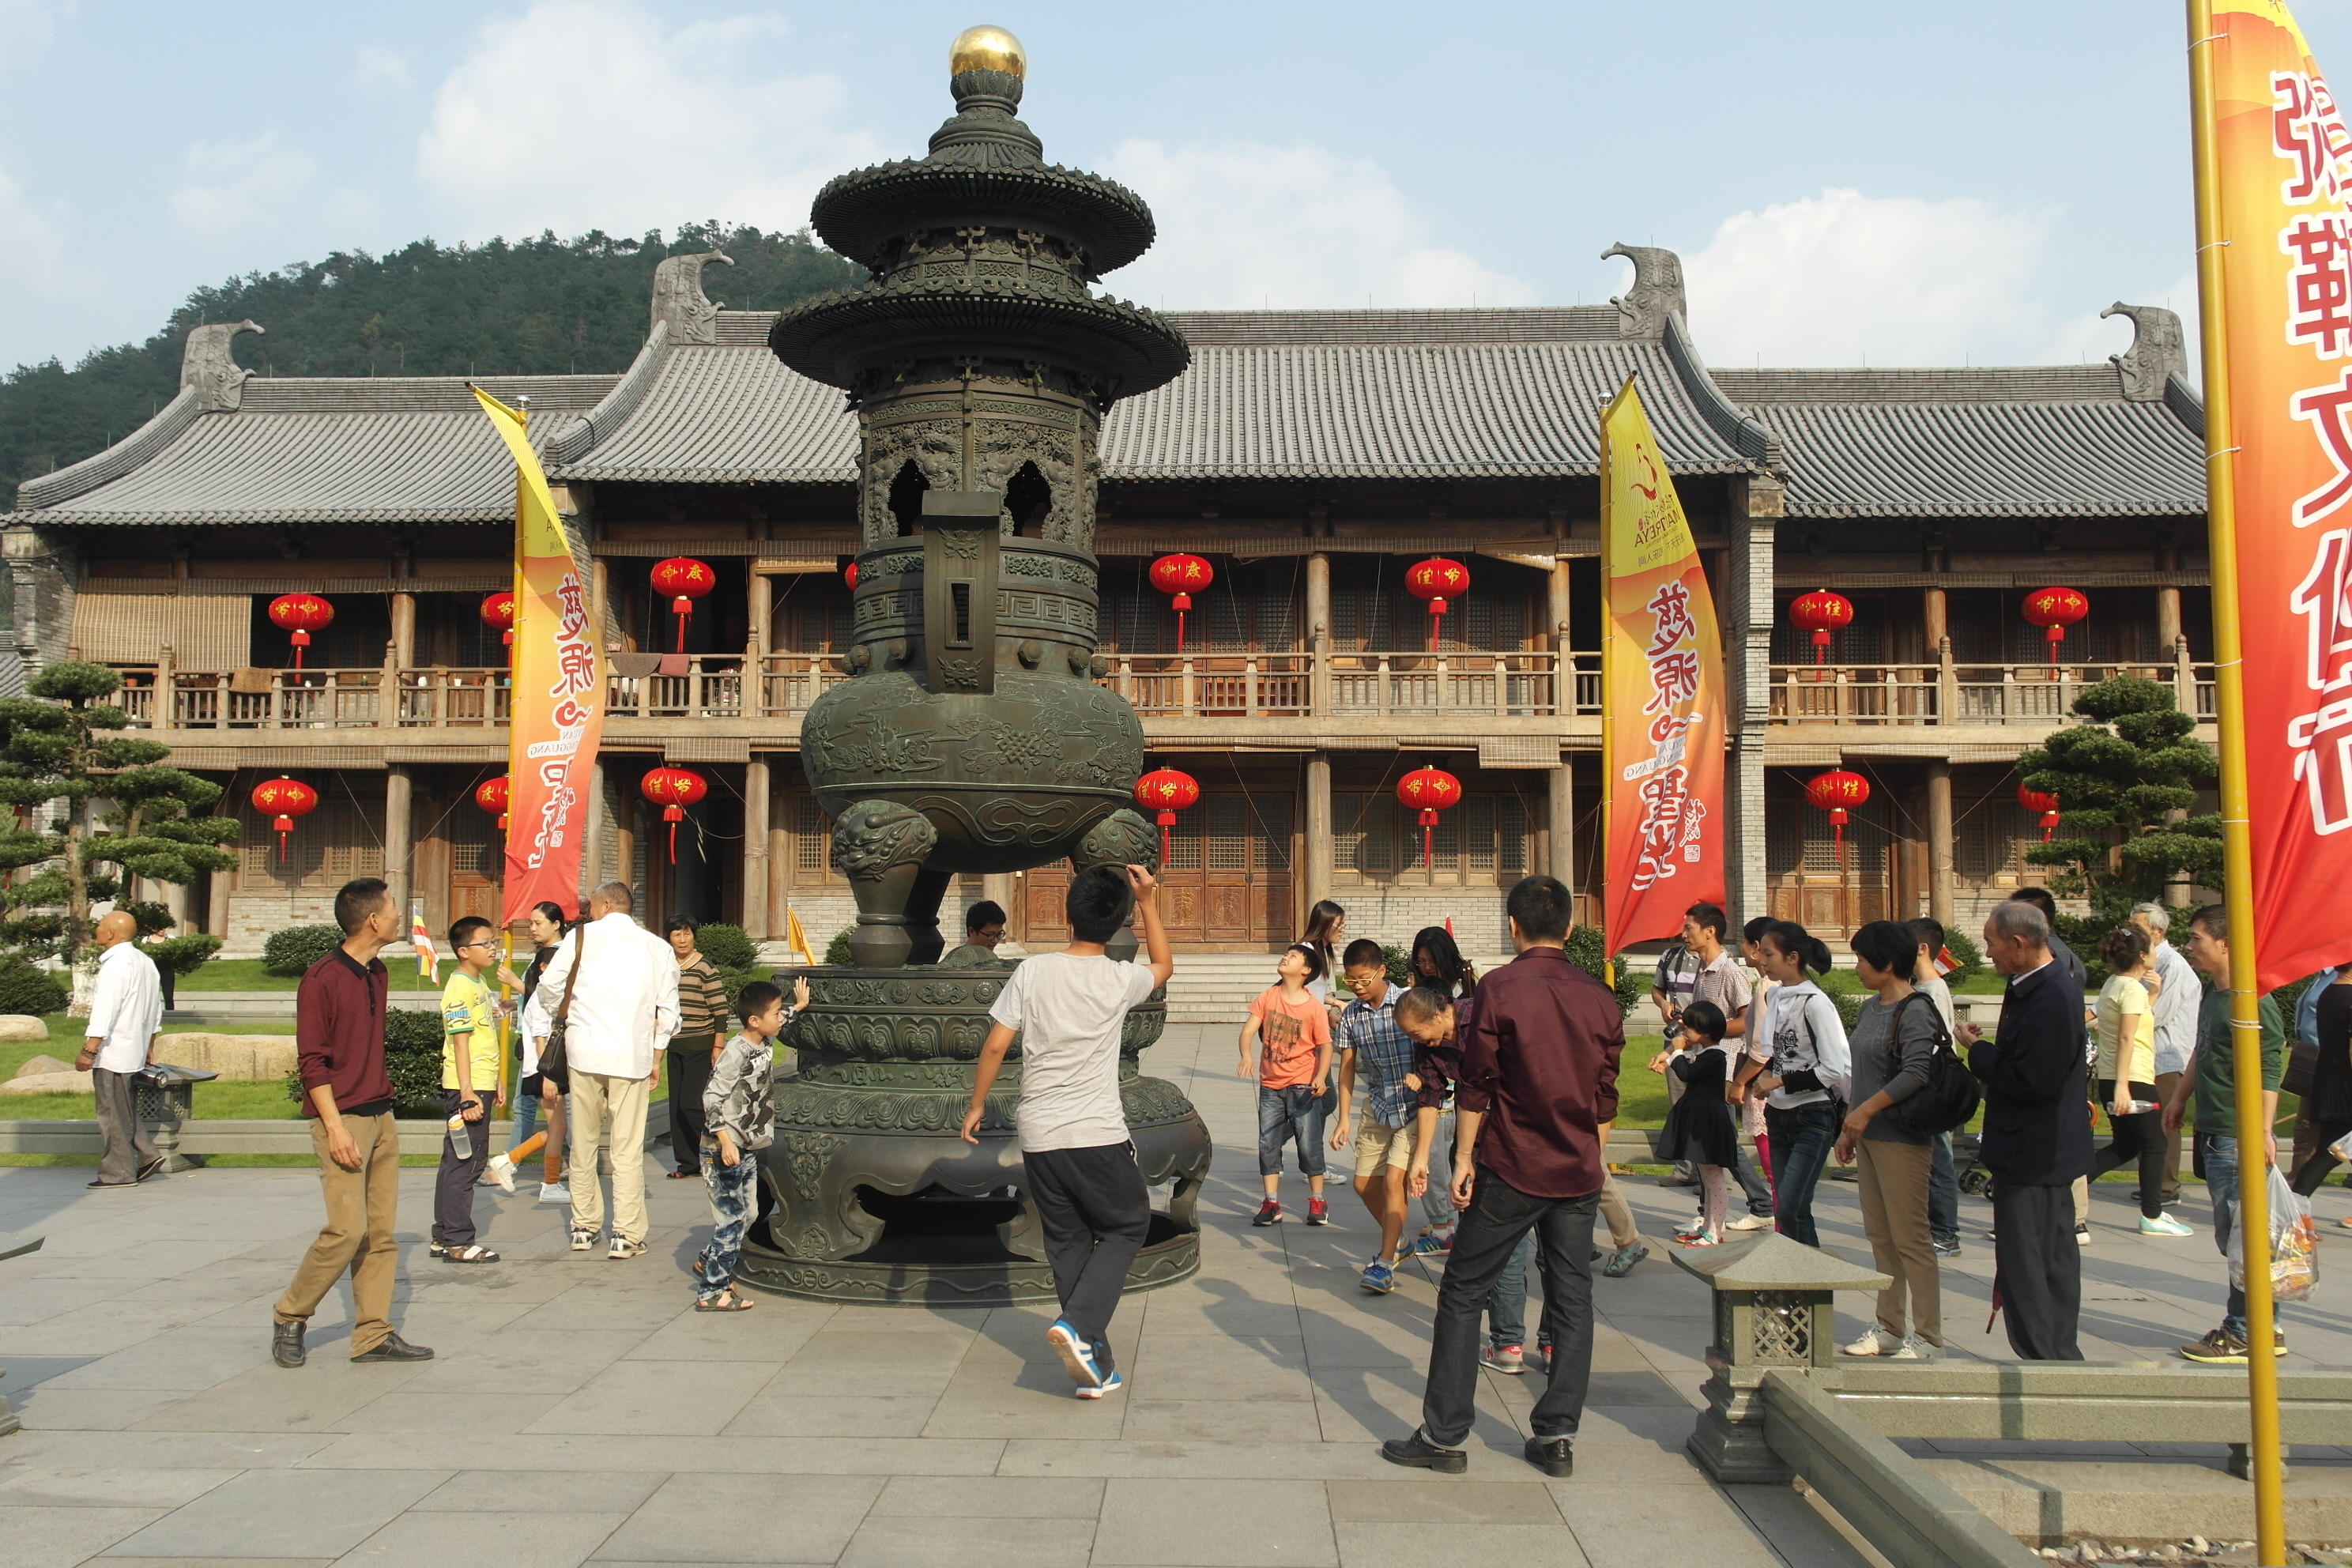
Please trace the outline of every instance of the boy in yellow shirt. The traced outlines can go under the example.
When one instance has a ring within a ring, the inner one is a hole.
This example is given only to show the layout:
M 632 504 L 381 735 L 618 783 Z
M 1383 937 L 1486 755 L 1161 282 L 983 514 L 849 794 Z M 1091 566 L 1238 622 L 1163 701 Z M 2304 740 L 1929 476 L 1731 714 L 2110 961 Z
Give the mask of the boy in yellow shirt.
M 477 1243 L 472 1193 L 488 1163 L 491 1124 L 486 1107 L 505 1105 L 495 996 L 483 976 L 498 961 L 495 928 L 481 917 L 466 917 L 451 926 L 449 939 L 457 967 L 444 990 L 443 1101 L 451 1133 L 444 1139 L 437 1178 L 431 1255 L 465 1264 L 498 1261 L 500 1255 Z

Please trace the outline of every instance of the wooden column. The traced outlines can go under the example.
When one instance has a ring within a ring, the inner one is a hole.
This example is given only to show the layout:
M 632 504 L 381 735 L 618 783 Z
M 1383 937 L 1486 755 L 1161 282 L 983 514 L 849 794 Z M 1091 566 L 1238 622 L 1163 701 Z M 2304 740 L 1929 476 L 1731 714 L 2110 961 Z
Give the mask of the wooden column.
M 231 899 L 237 872 L 231 870 L 207 872 L 207 897 L 205 933 L 226 937 L 229 934 Z
M 769 928 L 772 937 L 782 939 L 789 930 L 791 880 L 790 841 L 785 826 L 772 808 L 768 836 L 769 851 L 768 872 Z M 822 951 L 811 955 L 814 960 L 822 962 Z M 814 933 L 808 933 L 812 943 L 815 939 Z
M 1927 790 L 1928 823 L 1929 912 L 1932 918 L 1948 927 L 1955 919 L 1954 825 L 1951 772 L 1948 760 L 1936 759 L 1927 763 Z
M 415 666 L 416 599 L 415 595 L 403 592 L 391 595 L 391 649 L 395 665 L 404 671 Z
M 1307 614 L 1309 650 L 1312 657 L 1309 693 L 1310 712 L 1319 716 L 1330 710 L 1330 600 L 1329 557 L 1320 552 L 1308 555 L 1307 563 Z M 1326 796 L 1328 802 L 1328 757 L 1326 761 Z
M 1308 753 L 1306 767 L 1306 886 L 1301 908 L 1332 895 L 1336 872 L 1334 845 L 1330 754 L 1319 751 Z
M 414 885 L 413 809 L 412 777 L 406 766 L 395 765 L 387 768 L 383 832 L 384 862 L 383 872 L 403 921 L 407 919 Z
M 2174 586 L 2159 587 L 2157 594 L 2158 637 L 2160 656 L 2169 660 L 2182 635 L 2180 602 L 2180 590 Z
M 1554 713 L 1565 718 L 1577 712 L 1576 684 L 1573 661 L 1570 563 L 1564 557 L 1557 559 L 1549 574 L 1547 583 L 1546 644 L 1554 653 Z M 1566 860 L 1569 852 L 1556 847 L 1554 853 Z
M 756 942 L 766 941 L 772 929 L 769 918 L 769 829 L 771 786 L 770 763 L 754 753 L 747 763 L 744 782 L 744 862 L 741 878 L 740 919 L 747 936 Z M 754 577 L 755 583 L 763 584 L 767 580 Z
M 1549 874 L 1569 888 L 1572 906 L 1577 886 L 1574 862 L 1572 765 L 1566 763 L 1549 769 Z
M 1937 647 L 1948 635 L 1948 602 L 1947 590 L 1931 586 L 1923 590 L 1923 619 L 1924 639 L 1929 656 L 1933 657 Z

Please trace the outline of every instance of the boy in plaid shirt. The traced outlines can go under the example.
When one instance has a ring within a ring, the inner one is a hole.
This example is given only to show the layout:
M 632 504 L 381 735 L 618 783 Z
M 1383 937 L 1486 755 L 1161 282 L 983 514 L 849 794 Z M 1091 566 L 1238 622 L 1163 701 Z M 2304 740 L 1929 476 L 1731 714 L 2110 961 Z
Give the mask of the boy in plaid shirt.
M 1362 1115 L 1355 1130 L 1356 1192 L 1381 1227 L 1380 1251 L 1364 1270 L 1359 1283 L 1368 1291 L 1385 1294 L 1395 1288 L 1393 1271 L 1408 1211 L 1405 1177 L 1412 1157 L 1415 1131 L 1415 1093 L 1406 1081 L 1413 1064 L 1413 1044 L 1397 1025 L 1394 1009 L 1404 990 L 1388 981 L 1384 955 L 1376 941 L 1359 939 L 1349 943 L 1341 959 L 1346 983 L 1355 997 L 1340 1014 L 1334 1046 L 1346 1054 L 1339 1074 L 1338 1113 L 1330 1145 L 1343 1148 L 1349 1136 L 1349 1109 L 1356 1090 L 1362 1089 Z

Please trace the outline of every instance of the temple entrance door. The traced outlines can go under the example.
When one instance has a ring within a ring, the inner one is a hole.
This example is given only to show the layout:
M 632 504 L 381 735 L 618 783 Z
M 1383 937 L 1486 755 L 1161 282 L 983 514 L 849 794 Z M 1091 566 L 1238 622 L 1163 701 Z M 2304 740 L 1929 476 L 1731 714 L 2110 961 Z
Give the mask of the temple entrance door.
M 1277 794 L 1249 799 L 1228 795 L 1213 796 L 1180 815 L 1171 835 L 1170 859 L 1162 873 L 1161 910 L 1171 942 L 1197 947 L 1223 945 L 1255 951 L 1294 937 L 1290 860 L 1292 800 Z M 1069 940 L 1064 908 L 1070 872 L 1066 860 L 1022 873 L 1022 942 L 1034 952 L 1049 951 Z
M 450 813 L 445 829 L 450 844 L 451 866 L 448 902 L 448 921 L 477 915 L 496 924 L 499 919 L 502 868 L 502 847 L 496 816 L 476 806 L 469 787 Z M 444 931 L 436 931 L 436 945 L 444 945 Z

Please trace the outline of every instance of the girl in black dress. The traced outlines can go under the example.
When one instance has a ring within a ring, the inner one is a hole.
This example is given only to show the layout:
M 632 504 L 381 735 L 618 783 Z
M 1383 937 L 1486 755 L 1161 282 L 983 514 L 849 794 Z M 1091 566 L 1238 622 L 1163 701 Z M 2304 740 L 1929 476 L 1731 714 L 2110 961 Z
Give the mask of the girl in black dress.
M 1722 1043 L 1728 1024 L 1719 1007 L 1707 1001 L 1692 1002 L 1682 1013 L 1683 1034 L 1667 1068 L 1684 1083 L 1684 1094 L 1671 1108 L 1658 1142 L 1656 1157 L 1662 1162 L 1689 1160 L 1696 1165 L 1703 1194 L 1700 1220 L 1693 1229 L 1677 1233 L 1677 1242 L 1689 1247 L 1715 1246 L 1721 1241 L 1727 1209 L 1728 1171 L 1737 1159 L 1737 1131 L 1725 1092 L 1731 1056 Z

